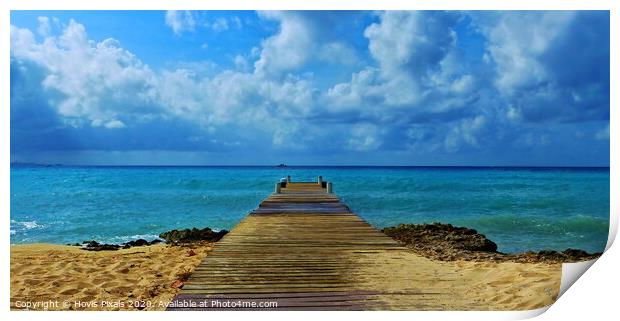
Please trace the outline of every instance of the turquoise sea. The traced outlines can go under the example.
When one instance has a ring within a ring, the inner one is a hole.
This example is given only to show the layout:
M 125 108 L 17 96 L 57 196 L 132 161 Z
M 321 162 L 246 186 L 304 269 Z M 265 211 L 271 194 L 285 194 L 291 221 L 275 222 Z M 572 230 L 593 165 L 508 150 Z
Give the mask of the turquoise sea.
M 609 168 L 395 167 L 74 167 L 56 166 L 52 167 L 16 165 L 11 167 L 10 227 L 11 243 L 43 242 L 64 244 L 93 239 L 104 242 L 118 243 L 138 238 L 154 239 L 160 233 L 170 229 L 208 226 L 215 229 L 230 229 L 272 191 L 275 181 L 289 174 L 294 181 L 314 181 L 319 174 L 332 183 L 334 190 L 351 209 L 378 228 L 403 223 L 443 222 L 477 229 L 498 244 L 500 252 L 515 252 L 529 250 L 579 248 L 592 252 L 603 250 L 607 241 L 610 207 Z

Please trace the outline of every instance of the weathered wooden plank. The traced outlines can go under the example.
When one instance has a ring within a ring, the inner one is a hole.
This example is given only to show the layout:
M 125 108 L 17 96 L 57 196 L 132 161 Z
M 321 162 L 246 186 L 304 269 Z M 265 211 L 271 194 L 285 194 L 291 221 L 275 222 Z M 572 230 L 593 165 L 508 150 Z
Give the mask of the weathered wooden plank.
M 219 288 L 215 289 L 210 287 L 186 288 L 184 285 L 182 292 L 187 293 L 227 294 L 234 293 L 261 293 L 282 292 L 286 293 L 303 291 L 301 292 L 317 292 L 340 291 L 353 291 L 357 289 L 352 286 L 347 286 L 343 285 L 338 287 L 319 286 L 311 287 L 302 287 L 280 288 L 265 287 L 261 288 L 250 288 L 231 286 L 227 288 Z
M 174 300 L 193 300 L 197 302 L 209 299 L 246 299 L 249 304 L 266 299 L 278 299 L 278 309 L 325 310 L 351 310 L 376 309 L 383 306 L 371 291 L 361 291 L 359 281 L 366 277 L 355 269 L 357 263 L 373 266 L 375 260 L 358 257 L 362 254 L 391 250 L 404 250 L 397 243 L 378 231 L 354 213 L 333 194 L 328 194 L 325 188 L 313 182 L 287 183 L 280 194 L 273 194 L 268 197 L 216 245 L 214 249 L 194 271 L 180 293 Z M 179 307 L 170 310 L 196 309 Z M 213 311 L 216 307 L 202 307 Z
M 348 291 L 318 292 L 308 292 L 306 293 L 302 292 L 288 293 L 277 293 L 251 294 L 253 293 L 239 294 L 216 295 L 210 294 L 180 294 L 176 297 L 192 299 L 192 298 L 205 299 L 213 298 L 216 299 L 232 299 L 255 298 L 308 298 L 319 297 L 324 298 L 335 297 L 358 296 L 370 296 L 377 293 L 373 291 L 356 290 L 358 291 Z

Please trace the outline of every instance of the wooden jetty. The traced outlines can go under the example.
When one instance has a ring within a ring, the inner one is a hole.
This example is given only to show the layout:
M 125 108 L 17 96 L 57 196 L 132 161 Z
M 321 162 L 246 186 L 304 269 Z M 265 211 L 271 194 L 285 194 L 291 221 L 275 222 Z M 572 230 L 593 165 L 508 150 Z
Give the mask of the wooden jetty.
M 385 295 L 368 284 L 368 279 L 374 277 L 367 272 L 374 265 L 385 263 L 375 259 L 375 254 L 390 251 L 407 251 L 393 240 L 377 230 L 350 210 L 335 194 L 331 193 L 331 183 L 323 182 L 321 178 L 316 182 L 290 182 L 290 176 L 285 182 L 277 183 L 275 191 L 223 238 L 193 272 L 181 291 L 173 300 L 168 310 L 269 309 L 298 310 L 362 310 L 387 309 Z M 405 294 L 419 296 L 422 302 L 432 300 L 433 293 L 425 293 L 413 290 Z

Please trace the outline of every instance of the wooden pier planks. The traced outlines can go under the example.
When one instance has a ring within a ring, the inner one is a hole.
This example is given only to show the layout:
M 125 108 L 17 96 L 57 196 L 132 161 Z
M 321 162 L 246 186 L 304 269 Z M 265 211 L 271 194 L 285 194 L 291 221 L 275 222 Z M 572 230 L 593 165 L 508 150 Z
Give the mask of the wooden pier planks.
M 277 302 L 277 309 L 294 310 L 362 310 L 383 308 L 384 304 L 372 289 L 364 289 L 361 285 L 365 276 L 357 270 L 360 264 L 373 265 L 372 260 L 362 259 L 360 255 L 377 251 L 404 250 L 395 241 L 381 233 L 352 212 L 333 194 L 329 194 L 318 183 L 288 183 L 279 194 L 273 194 L 266 199 L 217 244 L 214 249 L 194 271 L 180 293 L 175 298 L 169 310 L 262 309 L 265 302 Z M 229 306 L 225 302 L 236 302 L 241 305 Z

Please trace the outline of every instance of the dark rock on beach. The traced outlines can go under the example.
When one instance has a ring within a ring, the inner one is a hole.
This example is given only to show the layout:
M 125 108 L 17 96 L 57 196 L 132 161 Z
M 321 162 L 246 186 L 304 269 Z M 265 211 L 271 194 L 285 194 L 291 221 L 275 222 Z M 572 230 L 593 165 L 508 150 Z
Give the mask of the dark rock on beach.
M 160 234 L 160 238 L 164 239 L 167 243 L 178 244 L 183 244 L 206 241 L 207 242 L 218 242 L 228 231 L 224 230 L 216 232 L 207 227 L 202 229 L 192 228 L 193 229 L 173 230 Z M 155 239 L 150 242 L 144 239 L 138 239 L 119 244 L 103 244 L 93 240 L 72 244 L 75 246 L 80 246 L 83 250 L 94 251 L 128 249 L 132 247 L 138 247 L 158 244 L 163 241 L 160 239 Z
M 401 224 L 396 227 L 388 227 L 381 231 L 399 242 L 419 251 L 430 253 L 439 257 L 447 257 L 455 253 L 466 251 L 496 252 L 497 245 L 475 230 L 463 227 L 456 227 L 450 224 L 432 223 L 434 224 Z
M 591 254 L 582 250 L 568 249 L 562 252 L 547 250 L 532 252 L 509 254 L 498 252 L 496 244 L 475 230 L 464 227 L 456 227 L 450 224 L 435 223 L 431 224 L 401 224 L 395 227 L 382 228 L 382 232 L 411 249 L 418 254 L 428 258 L 446 261 L 461 260 L 502 262 L 507 261 L 527 263 L 533 263 L 538 262 L 551 263 L 574 262 L 598 258 L 602 253 Z
M 207 227 L 202 229 L 193 228 L 191 229 L 173 230 L 160 234 L 159 237 L 163 239 L 168 243 L 178 244 L 179 243 L 188 243 L 200 241 L 216 242 L 220 240 L 224 235 L 228 233 L 227 229 L 216 232 Z
M 76 243 L 73 245 L 77 246 L 81 246 L 82 249 L 90 251 L 114 250 L 123 249 L 127 249 L 133 247 L 140 246 L 144 246 L 157 244 L 163 242 L 158 239 L 153 240 L 150 242 L 143 239 L 139 239 L 137 240 L 133 240 L 119 245 L 117 244 L 103 244 L 98 242 L 94 240 L 88 241 L 83 241 L 82 244 Z
M 596 259 L 602 255 L 602 253 L 595 253 L 591 254 L 585 251 L 578 249 L 570 249 L 570 248 L 561 252 L 550 250 L 544 250 L 537 252 L 529 252 L 506 255 L 512 261 L 524 263 L 541 262 L 555 263 L 574 262 Z
M 81 245 L 82 249 L 90 251 L 115 250 L 117 250 L 122 247 L 120 245 L 112 244 L 102 244 L 93 240 L 89 241 L 84 241 Z
M 125 246 L 133 247 L 136 246 L 144 246 L 152 244 L 148 241 L 144 239 L 138 239 L 134 241 L 130 241 L 123 244 Z

